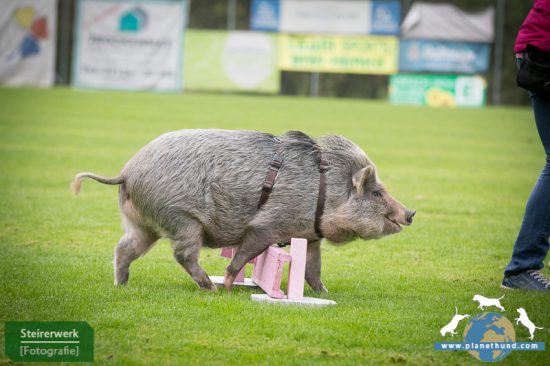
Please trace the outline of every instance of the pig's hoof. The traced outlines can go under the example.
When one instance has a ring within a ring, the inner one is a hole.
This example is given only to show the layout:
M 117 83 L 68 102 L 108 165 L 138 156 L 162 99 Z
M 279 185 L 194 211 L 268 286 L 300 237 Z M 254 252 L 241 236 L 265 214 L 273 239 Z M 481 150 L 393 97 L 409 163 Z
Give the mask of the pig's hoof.
M 224 276 L 224 285 L 227 290 L 227 291 L 231 291 L 232 286 L 235 279 L 233 276 L 232 277 L 228 271 L 225 271 Z
M 310 287 L 314 290 L 313 291 L 320 293 L 327 293 L 329 292 L 326 287 L 325 287 L 323 283 L 320 283 Z
M 128 283 L 129 275 L 128 271 L 118 271 L 115 273 L 114 280 L 114 285 L 116 286 L 125 285 Z
M 217 292 L 218 290 L 215 284 L 211 283 L 209 284 L 201 284 L 198 286 L 202 289 L 201 290 L 209 292 Z

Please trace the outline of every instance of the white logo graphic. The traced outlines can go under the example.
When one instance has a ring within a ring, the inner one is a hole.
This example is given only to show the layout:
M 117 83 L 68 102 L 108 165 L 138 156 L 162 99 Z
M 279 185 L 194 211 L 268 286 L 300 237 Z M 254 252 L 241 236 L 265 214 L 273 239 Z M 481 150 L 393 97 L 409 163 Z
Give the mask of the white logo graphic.
M 500 309 L 500 311 L 504 311 L 505 310 L 500 303 L 500 300 L 505 296 L 499 297 L 501 298 L 495 299 L 487 298 L 481 295 L 476 294 L 473 298 L 473 301 L 478 301 L 479 303 L 478 309 L 484 310 L 483 306 L 484 307 L 494 306 Z
M 225 42 L 222 54 L 222 61 L 225 73 L 231 81 L 243 88 L 253 88 L 261 84 L 269 78 L 273 69 L 273 56 L 275 52 L 275 48 L 273 42 L 269 36 L 263 33 L 239 32 L 232 32 Z
M 517 311 L 520 315 L 519 318 L 515 318 L 517 324 L 521 323 L 523 325 L 529 330 L 530 334 L 530 340 L 533 340 L 534 336 L 535 329 L 545 329 L 542 327 L 537 327 L 528 317 L 526 312 L 524 308 L 518 308 Z
M 467 314 L 463 315 L 458 314 L 458 310 L 456 306 L 455 307 L 455 314 L 452 319 L 448 324 L 441 328 L 440 332 L 442 336 L 444 336 L 448 333 L 450 333 L 452 337 L 453 336 L 457 334 L 455 331 L 457 327 L 459 322 L 464 319 L 469 317 L 471 316 Z

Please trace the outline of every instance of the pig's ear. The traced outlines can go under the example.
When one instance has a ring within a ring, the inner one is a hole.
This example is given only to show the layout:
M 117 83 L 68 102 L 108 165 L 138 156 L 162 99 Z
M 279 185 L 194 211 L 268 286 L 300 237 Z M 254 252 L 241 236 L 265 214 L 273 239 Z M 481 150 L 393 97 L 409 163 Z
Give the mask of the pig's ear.
M 355 189 L 358 195 L 362 195 L 366 187 L 370 184 L 375 183 L 376 179 L 375 171 L 373 166 L 369 165 L 353 174 L 352 178 L 352 182 Z

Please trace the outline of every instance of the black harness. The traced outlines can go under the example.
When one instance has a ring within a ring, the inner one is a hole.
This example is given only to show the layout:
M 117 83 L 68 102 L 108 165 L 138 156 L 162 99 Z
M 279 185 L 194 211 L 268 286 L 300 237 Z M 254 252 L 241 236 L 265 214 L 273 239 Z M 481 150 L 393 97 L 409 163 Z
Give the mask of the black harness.
M 277 140 L 280 144 L 277 148 L 270 163 L 262 188 L 261 196 L 258 205 L 258 210 L 266 203 L 273 188 L 276 178 L 284 160 L 284 151 L 288 143 Z M 324 238 L 320 227 L 322 217 L 324 212 L 326 197 L 326 174 L 329 169 L 329 164 L 324 158 L 321 150 L 316 144 L 315 146 L 319 153 L 320 162 L 319 167 L 320 177 L 314 225 L 315 232 L 319 239 Z M 280 247 L 288 245 L 288 243 L 278 244 Z

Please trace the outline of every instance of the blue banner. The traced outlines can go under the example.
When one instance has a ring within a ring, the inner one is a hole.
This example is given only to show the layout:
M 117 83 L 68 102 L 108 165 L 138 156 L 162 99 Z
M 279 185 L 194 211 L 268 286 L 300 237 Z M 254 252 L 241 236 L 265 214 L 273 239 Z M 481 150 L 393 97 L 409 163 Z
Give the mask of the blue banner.
M 365 34 L 382 35 L 399 35 L 400 31 L 401 11 L 401 4 L 399 0 L 374 0 L 369 2 L 370 10 L 370 18 L 365 18 Z M 290 0 L 252 0 L 250 11 L 250 29 L 256 31 L 260 31 L 279 32 L 281 13 L 281 2 Z M 302 7 L 315 7 L 315 3 L 308 4 L 307 2 L 303 2 Z M 333 0 L 331 3 L 337 4 L 337 0 Z M 323 21 L 322 17 L 319 21 Z
M 280 4 L 280 0 L 253 0 L 251 4 L 250 21 L 250 29 L 257 31 L 266 31 L 277 32 L 279 28 Z
M 375 0 L 372 2 L 371 19 L 371 34 L 378 35 L 399 35 L 400 31 L 401 5 L 400 1 L 388 0 Z
M 417 40 L 401 40 L 400 44 L 399 65 L 399 71 L 436 72 L 467 73 L 477 73 L 488 71 L 490 49 L 488 44 L 475 43 Z

